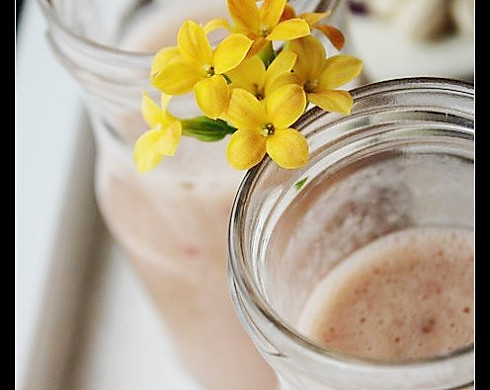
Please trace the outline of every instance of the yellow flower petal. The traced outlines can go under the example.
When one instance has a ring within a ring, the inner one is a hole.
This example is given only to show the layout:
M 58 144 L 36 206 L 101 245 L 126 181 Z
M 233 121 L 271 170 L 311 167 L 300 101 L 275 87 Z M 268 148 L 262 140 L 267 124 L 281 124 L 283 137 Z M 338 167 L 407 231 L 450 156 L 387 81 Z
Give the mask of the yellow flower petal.
M 256 0 L 227 0 L 228 7 L 229 13 L 232 19 L 239 29 L 243 29 L 247 31 L 258 31 L 260 26 L 259 10 L 256 6 Z
M 170 126 L 172 122 L 177 121 L 181 122 L 167 110 L 169 104 L 172 98 L 172 95 L 168 95 L 164 93 L 161 93 L 161 97 L 160 99 L 162 111 L 162 119 L 161 124 L 162 128 Z
M 322 108 L 327 111 L 338 112 L 346 115 L 350 113 L 353 105 L 353 101 L 352 97 L 349 92 L 345 91 L 328 90 L 320 93 L 312 93 L 308 94 L 308 100 L 312 103 Z
M 209 78 L 207 78 L 197 83 L 194 88 L 195 99 L 198 105 L 205 115 L 214 119 L 220 116 L 227 109 L 230 98 L 230 89 L 224 77 L 216 75 Z
M 312 26 L 330 14 L 332 12 L 321 12 L 323 13 L 316 12 L 312 12 L 310 13 L 303 13 L 299 16 L 302 18 L 311 26 Z
M 297 58 L 297 54 L 290 50 L 283 50 L 274 60 L 267 69 L 265 83 L 265 87 L 266 91 L 269 91 L 271 86 L 278 77 L 285 73 L 289 73 L 293 68 Z
M 170 123 L 166 129 L 161 131 L 161 134 L 156 146 L 156 150 L 163 155 L 173 156 L 174 155 L 179 144 L 182 136 L 182 126 L 180 120 L 175 120 Z
M 324 67 L 326 56 L 325 46 L 322 44 L 320 40 L 312 36 L 308 36 L 300 39 L 295 40 L 289 43 L 288 48 L 298 54 L 298 57 L 294 69 L 295 73 L 305 82 L 314 80 L 320 77 L 321 72 Z
M 265 155 L 266 151 L 266 139 L 256 131 L 238 130 L 233 133 L 227 146 L 226 154 L 229 164 L 234 168 L 240 170 L 248 169 L 259 163 Z
M 156 102 L 153 101 L 145 91 L 141 102 L 141 112 L 143 117 L 150 127 L 153 128 L 160 124 L 163 116 L 163 112 Z
M 134 148 L 133 158 L 138 172 L 143 173 L 150 171 L 159 164 L 163 157 L 163 155 L 160 151 L 158 145 L 161 134 L 162 134 L 160 130 L 149 130 L 140 136 L 136 142 Z
M 271 32 L 266 38 L 267 40 L 272 41 L 287 41 L 295 39 L 306 36 L 310 34 L 310 28 L 307 22 L 300 18 L 294 18 L 296 19 L 291 19 L 281 22 L 275 26 Z
M 181 55 L 185 57 L 188 60 L 197 62 L 201 64 L 212 64 L 212 49 L 205 32 L 202 26 L 191 20 L 186 20 L 181 26 L 178 32 L 177 39 L 178 45 Z
M 293 68 L 297 58 L 297 54 L 291 50 L 282 50 L 272 62 L 267 70 L 267 77 L 273 78 L 278 75 L 286 72 L 290 72 Z
M 266 96 L 270 95 L 272 91 L 276 89 L 285 85 L 294 84 L 299 85 L 302 89 L 303 87 L 302 80 L 299 78 L 297 74 L 293 73 L 283 73 L 283 74 L 277 77 L 271 82 L 267 84 L 267 88 L 265 92 Z
M 262 89 L 265 80 L 266 70 L 264 62 L 257 56 L 253 56 L 250 58 L 245 60 L 237 67 L 228 72 L 227 75 L 231 80 L 231 84 L 233 88 L 241 88 L 246 90 L 255 95 Z
M 292 84 L 290 85 L 285 85 L 273 90 L 267 97 L 265 101 L 267 117 L 273 123 L 274 127 L 282 129 L 289 127 L 303 114 L 307 103 L 304 91 L 299 85 Z
M 257 130 L 262 124 L 266 123 L 265 110 L 263 104 L 256 99 L 254 95 L 243 89 L 237 88 L 232 91 L 231 97 L 226 115 L 226 119 L 235 127 L 241 129 L 250 129 Z
M 248 53 L 247 58 L 249 58 L 257 54 L 258 53 L 269 43 L 267 39 L 260 37 L 256 37 Z
M 178 47 L 174 46 L 172 47 L 167 47 L 160 50 L 155 54 L 152 60 L 152 65 L 150 73 L 150 79 L 156 78 L 160 73 L 162 69 L 169 65 L 172 61 L 177 59 L 180 57 L 180 53 Z
M 166 111 L 170 102 L 173 96 L 163 93 L 162 92 L 160 100 L 161 108 L 164 111 Z
M 215 18 L 206 23 L 203 28 L 206 34 L 208 34 L 212 32 L 221 28 L 223 28 L 229 31 L 231 30 L 231 27 L 229 23 L 226 19 L 219 18 Z
M 266 26 L 267 27 L 272 28 L 277 25 L 280 19 L 286 4 L 287 0 L 264 0 L 259 10 L 259 13 L 262 26 Z
M 280 167 L 288 169 L 295 169 L 299 168 L 307 163 L 309 158 L 309 149 L 308 144 L 305 138 L 301 133 L 294 129 L 289 128 L 277 130 L 273 135 L 267 137 L 266 142 L 266 149 L 267 153 Z
M 161 91 L 169 95 L 178 95 L 187 93 L 191 91 L 196 83 L 201 80 L 204 76 L 200 68 L 197 68 L 195 63 L 182 59 L 173 62 L 161 71 L 159 75 L 152 80 L 152 84 Z
M 331 25 L 323 24 L 316 24 L 315 23 L 314 28 L 322 32 L 329 40 L 337 50 L 341 50 L 343 47 L 345 42 L 345 38 L 342 32 L 337 28 Z
M 214 53 L 214 59 L 215 73 L 222 74 L 234 68 L 240 64 L 246 56 L 253 43 L 253 41 L 241 34 L 232 34 L 223 39 L 217 47 Z
M 320 78 L 320 83 L 321 89 L 334 89 L 350 81 L 354 78 L 359 75 L 362 69 L 362 61 L 353 56 L 345 54 L 339 54 L 341 55 L 336 55 L 329 58 L 325 61 L 324 69 Z

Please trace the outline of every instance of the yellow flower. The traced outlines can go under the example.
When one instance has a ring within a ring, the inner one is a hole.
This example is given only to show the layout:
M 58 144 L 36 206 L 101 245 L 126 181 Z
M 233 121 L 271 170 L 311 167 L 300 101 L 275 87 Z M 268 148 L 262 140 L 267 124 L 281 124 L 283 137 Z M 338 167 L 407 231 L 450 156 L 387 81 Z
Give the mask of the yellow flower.
M 182 135 L 182 126 L 180 120 L 170 114 L 167 110 L 171 97 L 165 94 L 161 94 L 161 107 L 150 98 L 147 93 L 144 92 L 141 107 L 142 116 L 151 128 L 139 137 L 134 146 L 134 161 L 138 171 L 142 173 L 148 172 L 158 165 L 165 155 L 172 156 L 174 155 Z
M 264 99 L 273 89 L 275 84 L 275 80 L 284 73 L 288 73 L 292 70 L 297 58 L 297 54 L 290 50 L 283 50 L 272 62 L 267 68 L 262 60 L 256 55 L 242 62 L 240 65 L 229 72 L 227 74 L 231 81 L 231 88 L 241 88 L 246 90 L 260 100 Z
M 261 161 L 266 153 L 280 166 L 287 169 L 294 169 L 303 166 L 308 160 L 308 145 L 304 136 L 298 131 L 290 127 L 303 113 L 307 103 L 303 89 L 297 85 L 285 85 L 274 90 L 263 100 L 259 100 L 248 91 L 238 88 L 233 90 L 227 114 L 227 118 L 237 129 L 231 137 L 226 152 L 229 163 L 234 169 L 249 169 Z
M 150 126 L 149 130 L 139 137 L 134 146 L 134 161 L 139 172 L 146 172 L 152 169 L 167 155 L 174 155 L 182 136 L 189 136 L 205 142 L 217 141 L 231 134 L 226 153 L 229 164 L 236 169 L 248 169 L 256 165 L 267 155 L 282 168 L 293 169 L 301 167 L 309 161 L 309 149 L 307 141 L 301 132 L 293 128 L 294 124 L 305 111 L 309 102 L 326 110 L 348 114 L 352 110 L 353 100 L 349 91 L 336 89 L 356 77 L 362 71 L 362 61 L 350 55 L 336 55 L 329 58 L 321 41 L 310 34 L 313 28 L 322 32 L 339 51 L 344 46 L 344 37 L 340 29 L 321 22 L 329 13 L 314 12 L 297 14 L 287 0 L 227 0 L 230 19 L 213 19 L 202 25 L 187 19 L 178 30 L 176 46 L 166 47 L 157 52 L 153 59 L 150 75 L 151 84 L 162 92 L 160 106 L 144 92 L 141 109 L 143 116 Z M 176 118 L 168 112 L 167 107 L 172 96 L 190 93 L 194 94 L 195 100 L 205 115 L 192 118 Z M 210 43 L 211 34 L 218 29 L 226 30 L 224 37 L 215 46 Z
M 304 20 L 300 18 L 292 18 L 288 20 L 281 21 L 281 16 L 283 13 L 287 0 L 264 0 L 258 8 L 255 0 L 228 0 L 228 7 L 229 13 L 235 25 L 235 31 L 246 35 L 255 42 L 254 43 L 249 55 L 253 55 L 260 51 L 269 41 L 287 41 L 306 36 L 310 34 L 310 29 L 308 23 Z
M 180 27 L 177 38 L 178 46 L 165 49 L 156 55 L 152 65 L 151 81 L 153 85 L 166 94 L 171 95 L 178 95 L 187 93 L 194 90 L 196 101 L 204 114 L 212 118 L 216 118 L 226 109 L 230 95 L 227 81 L 223 74 L 240 64 L 247 54 L 253 42 L 243 34 L 232 34 L 223 39 L 217 47 L 213 50 L 203 27 L 191 20 L 187 20 Z
M 332 25 L 328 24 L 318 23 L 323 19 L 331 13 L 329 12 L 320 13 L 316 12 L 308 13 L 303 13 L 297 16 L 294 9 L 290 4 L 286 4 L 284 11 L 281 17 L 281 20 L 288 20 L 293 19 L 298 17 L 303 19 L 307 22 L 311 29 L 315 29 L 323 33 L 327 38 L 333 45 L 337 50 L 341 50 L 344 46 L 345 40 L 343 33 L 339 29 Z
M 349 92 L 342 90 L 335 90 L 340 86 L 345 84 L 360 74 L 362 67 L 362 62 L 357 58 L 353 56 L 344 54 L 337 55 L 327 58 L 324 46 L 317 38 L 311 36 L 298 39 L 289 43 L 288 48 L 297 53 L 298 57 L 292 73 L 281 75 L 279 80 L 275 80 L 279 85 L 284 84 L 296 83 L 302 86 L 306 93 L 308 101 L 322 108 L 327 111 L 332 111 L 344 114 L 349 114 L 352 108 L 353 100 Z

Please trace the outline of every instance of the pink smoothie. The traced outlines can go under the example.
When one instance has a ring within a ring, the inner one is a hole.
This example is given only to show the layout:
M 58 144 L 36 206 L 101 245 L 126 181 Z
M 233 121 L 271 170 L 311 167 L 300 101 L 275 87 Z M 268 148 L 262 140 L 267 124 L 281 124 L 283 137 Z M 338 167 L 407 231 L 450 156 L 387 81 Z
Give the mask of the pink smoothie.
M 474 272 L 473 235 L 471 231 L 443 228 L 406 229 L 387 235 L 356 251 L 337 266 L 319 283 L 308 300 L 300 321 L 300 329 L 312 339 L 322 344 L 353 354 L 371 358 L 392 359 L 421 358 L 445 353 L 473 343 L 474 333 Z

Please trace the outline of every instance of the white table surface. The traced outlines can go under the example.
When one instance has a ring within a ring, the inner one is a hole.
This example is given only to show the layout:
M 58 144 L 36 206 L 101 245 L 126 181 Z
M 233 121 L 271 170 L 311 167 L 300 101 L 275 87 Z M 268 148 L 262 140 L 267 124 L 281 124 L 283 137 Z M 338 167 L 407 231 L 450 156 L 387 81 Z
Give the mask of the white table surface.
M 182 372 L 173 358 L 162 326 L 146 293 L 131 271 L 126 260 L 108 235 L 98 214 L 93 193 L 93 139 L 80 102 L 78 86 L 55 59 L 45 40 L 45 21 L 35 0 L 27 0 L 17 36 L 16 69 L 16 153 L 15 184 L 16 198 L 15 227 L 15 388 L 21 390 L 175 390 L 193 390 L 198 389 Z

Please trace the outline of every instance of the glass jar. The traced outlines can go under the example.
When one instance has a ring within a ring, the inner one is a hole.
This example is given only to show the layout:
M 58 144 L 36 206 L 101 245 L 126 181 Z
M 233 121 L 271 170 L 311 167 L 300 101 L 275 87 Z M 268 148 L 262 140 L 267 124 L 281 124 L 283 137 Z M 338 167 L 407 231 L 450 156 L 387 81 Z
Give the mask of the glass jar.
M 190 19 L 206 23 L 210 18 L 227 16 L 226 0 L 194 1 L 134 0 L 38 0 L 47 22 L 47 38 L 56 57 L 80 85 L 96 141 L 95 187 L 98 204 L 109 231 L 127 256 L 132 268 L 141 280 L 162 317 L 163 329 L 168 332 L 180 362 L 193 378 L 206 389 L 223 390 L 273 389 L 276 383 L 274 374 L 255 349 L 238 322 L 230 301 L 226 283 L 227 227 L 233 199 L 244 173 L 229 168 L 225 155 L 226 141 L 206 144 L 185 136 L 175 157 L 165 159 L 155 170 L 143 175 L 136 172 L 133 160 L 133 145 L 138 136 L 149 128 L 141 116 L 142 91 L 147 91 L 157 102 L 160 94 L 150 86 L 149 77 L 153 54 L 162 47 L 176 44 L 177 32 L 182 20 Z M 191 97 L 172 100 L 170 110 L 175 116 L 190 117 L 199 113 Z M 302 12 L 316 8 L 320 1 L 296 0 L 295 4 Z M 328 2 L 321 2 L 321 9 L 329 7 Z
M 437 78 L 401 78 L 353 89 L 354 105 L 351 116 L 342 116 L 313 108 L 299 120 L 296 127 L 306 135 L 310 146 L 310 162 L 299 170 L 282 170 L 267 159 L 248 172 L 238 191 L 231 217 L 229 235 L 229 287 L 238 316 L 259 351 L 274 369 L 281 383 L 281 390 L 352 390 L 416 390 L 473 389 L 474 367 L 473 331 L 474 137 L 474 95 L 472 85 L 453 80 Z

